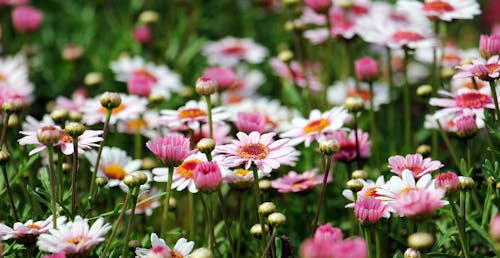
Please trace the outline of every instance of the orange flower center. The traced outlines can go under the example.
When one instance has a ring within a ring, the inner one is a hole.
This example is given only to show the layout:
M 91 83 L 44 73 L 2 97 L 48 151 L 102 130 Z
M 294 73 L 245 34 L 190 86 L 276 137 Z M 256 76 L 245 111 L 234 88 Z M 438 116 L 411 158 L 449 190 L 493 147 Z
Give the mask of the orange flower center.
M 112 114 L 116 114 L 124 110 L 125 108 L 125 104 L 124 106 L 122 102 L 118 107 L 112 109 Z M 107 108 L 103 107 L 101 107 L 99 111 L 101 113 L 106 114 L 107 110 Z
M 183 258 L 184 256 L 179 253 L 174 251 L 170 251 L 170 254 L 172 258 Z
M 134 76 L 143 77 L 147 78 L 155 82 L 157 81 L 157 78 L 150 72 L 144 69 L 140 69 L 133 72 L 133 74 Z
M 60 130 L 60 140 L 65 143 L 72 143 L 73 141 L 71 136 L 63 130 Z
M 304 133 L 308 133 L 319 132 L 321 131 L 329 125 L 330 123 L 327 119 L 321 118 L 319 119 L 318 119 L 308 123 L 305 127 L 304 129 Z
M 207 114 L 204 110 L 197 108 L 190 108 L 188 109 L 184 109 L 179 112 L 179 118 L 184 119 L 184 118 L 188 118 L 193 119 L 202 116 L 207 116 Z
M 240 175 L 244 177 L 245 176 L 249 173 L 250 173 L 250 170 L 242 169 L 237 169 L 233 172 L 236 174 Z
M 120 165 L 116 164 L 108 164 L 103 170 L 104 174 L 109 178 L 111 179 L 115 179 L 122 180 L 127 174 L 127 173 Z
M 456 102 L 459 107 L 468 108 L 484 108 L 486 104 L 491 104 L 492 102 L 492 98 L 488 95 L 477 92 L 470 92 L 468 93 L 462 94 L 455 97 Z
M 6 81 L 7 79 L 7 77 L 5 75 L 1 74 L 0 75 L 0 82 Z
M 398 41 L 396 42 L 403 41 L 415 41 L 422 40 L 424 37 L 418 33 L 405 31 L 398 31 L 392 35 L 393 40 Z
M 137 131 L 142 129 L 146 129 L 148 125 L 147 121 L 146 121 L 142 119 L 134 119 L 127 122 L 127 129 L 130 131 Z
M 424 11 L 431 12 L 436 12 L 440 13 L 449 12 L 454 10 L 454 7 L 448 3 L 444 1 L 436 0 L 438 1 L 435 1 L 424 3 L 423 8 Z
M 364 197 L 376 197 L 380 196 L 380 195 L 376 193 L 376 191 L 377 187 L 371 187 L 373 188 L 369 188 L 364 194 Z
M 203 161 L 196 159 L 194 160 L 187 160 L 182 163 L 177 169 L 177 174 L 184 178 L 194 178 L 194 171 L 197 165 Z
M 90 238 L 88 237 L 81 236 L 79 237 L 74 237 L 66 240 L 66 243 L 71 243 L 69 244 L 77 245 L 81 243 L 84 243 L 90 240 Z
M 496 71 L 500 69 L 500 64 L 494 63 L 490 64 L 486 64 L 485 66 L 489 71 L 490 73 L 494 73 Z
M 41 227 L 35 224 L 31 224 L 27 226 L 28 229 L 35 230 L 40 230 L 41 228 Z
M 397 196 L 398 198 L 404 196 L 402 195 L 406 195 L 410 192 L 414 190 L 418 190 L 419 188 L 415 186 L 411 187 L 407 187 L 403 189 L 399 192 Z
M 152 200 L 148 200 L 141 204 L 136 206 L 136 209 L 143 210 L 150 206 L 151 206 L 152 202 L 153 202 Z M 145 200 L 150 197 L 148 194 L 145 194 L 143 195 L 137 199 L 137 203 L 139 203 Z
M 370 94 L 369 90 L 361 89 L 349 89 L 347 93 L 348 98 L 349 97 L 353 97 L 360 96 L 363 100 L 368 101 L 370 98 Z
M 268 147 L 261 143 L 251 143 L 240 147 L 237 151 L 239 155 L 241 158 L 250 159 L 263 159 L 268 156 L 267 155 L 269 151 Z

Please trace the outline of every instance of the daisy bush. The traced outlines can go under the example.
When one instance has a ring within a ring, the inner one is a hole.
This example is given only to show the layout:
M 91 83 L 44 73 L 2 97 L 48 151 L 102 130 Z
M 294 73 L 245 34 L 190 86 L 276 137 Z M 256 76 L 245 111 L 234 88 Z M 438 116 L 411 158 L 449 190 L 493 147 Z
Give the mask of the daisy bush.
M 43 257 L 247 258 L 331 258 L 500 257 L 500 35 L 500 0 L 305 0 L 213 1 L 191 0 L 151 1 L 52 1 L 0 0 L 0 237 L 0 257 Z

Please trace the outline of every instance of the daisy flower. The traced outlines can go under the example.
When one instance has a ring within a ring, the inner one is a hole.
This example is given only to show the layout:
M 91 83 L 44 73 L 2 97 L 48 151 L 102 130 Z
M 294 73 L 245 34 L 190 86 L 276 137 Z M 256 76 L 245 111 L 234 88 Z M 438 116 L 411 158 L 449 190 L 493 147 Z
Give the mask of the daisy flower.
M 165 96 L 165 98 L 168 98 L 172 92 L 180 92 L 182 89 L 182 84 L 180 76 L 172 71 L 165 65 L 156 65 L 152 63 L 147 63 L 142 57 L 137 56 L 133 57 L 123 57 L 111 63 L 110 68 L 116 75 L 115 77 L 117 81 L 127 82 L 130 94 L 133 94 L 143 96 L 148 96 L 152 94 Z
M 352 190 L 348 189 L 344 189 L 341 194 L 348 200 L 352 202 L 346 205 L 345 204 L 345 208 L 354 208 L 355 206 L 355 200 L 358 199 L 363 198 L 378 197 L 379 195 L 376 190 L 380 188 L 385 184 L 385 180 L 383 176 L 379 176 L 376 180 L 375 182 L 369 179 L 368 180 L 360 179 L 359 179 L 363 184 L 363 188 L 359 191 L 356 194 L 356 198 L 354 198 L 354 194 Z M 390 217 L 390 213 L 387 209 L 384 214 L 385 219 Z
M 382 217 L 388 218 L 389 216 L 385 215 L 388 213 L 388 207 L 382 201 L 377 199 L 374 197 L 362 197 L 358 199 L 357 198 L 354 209 L 355 217 L 359 220 L 362 225 L 369 225 L 377 223 Z
M 147 110 L 143 114 L 136 118 L 125 121 L 118 121 L 117 128 L 118 132 L 130 134 L 134 134 L 137 132 L 139 132 L 143 135 L 148 138 L 155 138 L 161 135 L 159 131 L 160 123 L 160 116 L 157 111 Z
M 215 142 L 217 145 L 229 143 L 230 142 L 232 138 L 229 134 L 231 130 L 231 127 L 227 124 L 223 122 L 214 122 L 213 125 L 213 133 L 212 137 Z M 203 138 L 210 138 L 210 132 L 208 123 L 206 123 L 201 126 L 201 134 L 199 129 L 194 132 L 195 141 L 196 143 Z
M 476 15 L 478 15 L 481 13 L 479 5 L 475 0 L 425 0 L 423 3 L 418 1 L 404 0 L 399 0 L 397 3 L 397 8 L 403 10 L 410 12 L 418 12 L 426 16 L 432 20 L 438 20 L 448 22 L 450 22 L 454 20 L 471 19 Z
M 171 134 L 163 137 L 157 138 L 146 143 L 147 148 L 160 160 L 167 166 L 177 166 L 181 164 L 186 158 L 195 151 L 190 150 L 190 139 L 178 134 Z
M 252 164 L 265 173 L 269 173 L 274 169 L 278 168 L 282 165 L 294 165 L 300 153 L 295 150 L 296 149 L 289 144 L 290 139 L 281 139 L 276 141 L 272 140 L 276 133 L 271 133 L 261 134 L 257 132 L 251 132 L 249 135 L 242 132 L 238 132 L 237 135 L 238 140 L 233 140 L 231 144 L 222 145 L 216 146 L 214 160 L 218 162 L 220 165 L 228 167 L 235 167 L 244 164 L 244 169 L 249 169 Z
M 459 90 L 463 88 L 472 89 L 476 89 L 480 90 L 484 88 L 488 88 L 489 87 L 489 83 L 476 78 L 474 84 L 474 81 L 470 78 L 452 78 L 450 81 L 451 88 L 451 92 L 452 94 L 456 94 Z M 487 93 L 489 94 L 489 90 Z
M 226 37 L 218 41 L 209 42 L 202 48 L 202 54 L 206 56 L 210 65 L 219 65 L 227 67 L 231 67 L 236 65 L 242 61 L 254 64 L 262 63 L 267 55 L 268 53 L 267 49 L 251 40 L 253 39 L 245 38 L 241 39 L 233 37 Z
M 436 189 L 431 191 L 423 188 L 418 188 L 416 189 L 411 189 L 405 192 L 401 192 L 394 201 L 388 204 L 391 209 L 396 213 L 403 217 L 412 218 L 426 218 L 434 211 L 447 204 L 447 201 L 442 200 L 445 194 L 445 189 Z
M 303 88 L 307 87 L 314 91 L 321 91 L 324 87 L 321 83 L 316 75 L 317 75 L 319 68 L 316 64 L 310 62 L 306 62 L 303 64 L 301 64 L 297 61 L 291 61 L 289 67 L 287 64 L 276 58 L 272 58 L 269 62 L 273 70 L 275 75 L 282 78 L 290 81 L 297 86 Z
M 346 120 L 348 119 L 349 115 L 344 107 L 335 107 L 330 110 L 323 113 L 316 109 L 311 111 L 308 119 L 300 117 L 294 118 L 291 122 L 290 128 L 281 134 L 281 137 L 291 138 L 292 145 L 298 144 L 304 142 L 305 146 L 309 147 L 312 142 L 324 136 L 328 133 L 330 133 L 341 128 Z
M 222 94 L 222 104 L 235 104 L 243 101 L 254 96 L 258 88 L 264 83 L 266 78 L 262 72 L 258 70 L 250 70 L 238 67 L 237 67 L 236 71 L 236 75 L 238 79 L 233 86 L 219 93 Z M 214 99 L 216 96 L 214 93 Z
M 37 244 L 40 250 L 51 253 L 57 253 L 62 251 L 67 254 L 76 254 L 86 256 L 88 255 L 93 247 L 105 240 L 104 235 L 112 228 L 108 223 L 104 224 L 104 218 L 98 218 L 90 228 L 89 226 L 88 219 L 85 219 L 77 215 L 74 220 L 59 226 L 58 229 L 49 229 L 49 233 L 46 233 L 39 236 Z
M 441 51 L 441 48 L 436 48 L 436 53 L 438 57 L 442 56 L 442 60 L 438 58 L 437 62 L 441 62 L 441 65 L 446 68 L 454 68 L 459 65 L 462 61 L 466 60 L 470 60 L 478 58 L 480 54 L 477 48 L 467 49 L 460 49 L 456 43 L 452 41 L 446 41 L 444 48 L 444 52 Z M 432 64 L 434 61 L 434 56 L 433 52 L 428 49 L 417 49 L 415 52 L 415 60 L 428 64 Z
M 466 110 L 452 113 L 440 114 L 435 113 L 435 114 L 425 116 L 424 127 L 428 129 L 442 130 L 446 132 L 455 133 L 458 131 L 457 125 L 457 121 L 459 120 L 464 116 L 471 116 L 475 117 L 476 125 L 478 129 L 484 128 L 485 124 L 482 116 L 480 117 L 475 115 L 472 111 Z
M 462 71 L 454 75 L 454 78 L 467 78 L 475 76 L 482 80 L 487 81 L 492 81 L 498 79 L 500 76 L 500 59 L 499 54 L 491 57 L 486 61 L 479 59 L 472 60 L 472 64 L 468 64 L 455 67 Z
M 359 96 L 364 100 L 366 109 L 369 109 L 370 103 L 370 96 L 369 87 L 367 83 L 358 83 L 357 87 L 355 80 L 350 78 L 346 81 L 339 81 L 335 83 L 327 89 L 327 99 L 330 104 L 335 105 L 342 105 L 347 97 L 352 97 Z M 374 108 L 377 112 L 382 104 L 387 104 L 390 102 L 389 95 L 389 88 L 385 85 L 377 83 L 374 83 L 373 88 L 373 95 Z
M 158 189 L 154 187 L 149 190 L 141 190 L 141 191 L 137 200 L 138 205 L 137 205 L 135 210 L 135 214 L 144 214 L 147 216 L 151 216 L 153 212 L 153 210 L 161 205 L 160 200 L 159 202 L 159 197 L 146 201 L 149 198 L 159 193 Z M 142 202 L 145 201 L 144 203 L 140 204 L 138 204 Z M 130 213 L 130 210 L 127 212 Z
M 415 178 L 420 178 L 425 175 L 433 172 L 439 169 L 444 166 L 440 161 L 435 161 L 430 158 L 425 158 L 425 160 L 421 154 L 409 154 L 404 157 L 399 155 L 389 157 L 388 161 L 389 163 L 389 167 L 392 172 L 400 176 L 402 175 L 403 171 L 410 171 Z
M 11 57 L 0 58 L 0 88 L 2 92 L 2 97 L 0 97 L 0 100 L 6 100 L 4 93 L 9 92 L 13 96 L 17 96 L 22 98 L 29 102 L 31 102 L 33 98 L 34 85 L 29 81 L 29 75 L 28 64 L 26 59 L 23 55 L 19 54 L 18 55 Z
M 375 189 L 376 197 L 377 198 L 383 201 L 390 202 L 388 203 L 395 201 L 400 195 L 416 189 L 426 189 L 430 191 L 434 191 L 435 189 L 434 181 L 429 173 L 418 179 L 418 181 L 415 181 L 415 178 L 410 170 L 404 170 L 401 176 L 392 176 L 388 182 L 380 187 Z
M 322 184 L 324 176 L 323 174 L 317 175 L 318 168 L 312 170 L 303 172 L 302 174 L 299 174 L 294 171 L 291 171 L 287 174 L 280 178 L 276 179 L 272 181 L 272 187 L 276 189 L 281 193 L 300 192 L 310 190 L 316 186 Z M 330 173 L 327 182 L 330 183 L 333 179 Z
M 161 110 L 161 123 L 175 130 L 187 130 L 190 128 L 194 130 L 199 130 L 200 124 L 208 123 L 208 110 L 207 105 L 205 101 L 201 101 L 189 100 L 185 105 L 181 107 L 176 110 Z M 212 118 L 214 122 L 219 122 L 224 120 L 228 118 L 230 114 L 226 112 L 224 107 L 216 107 L 212 109 Z
M 253 187 L 253 181 L 254 179 L 252 171 L 247 169 L 239 168 L 232 170 L 222 167 L 221 166 L 221 170 L 223 183 L 227 183 L 232 188 L 239 190 L 245 190 L 249 189 Z M 265 176 L 269 176 L 270 173 L 265 173 L 261 171 L 263 170 L 258 170 L 258 175 L 260 179 Z
M 34 244 L 37 238 L 40 234 L 47 233 L 52 226 L 52 215 L 45 220 L 33 222 L 33 220 L 29 220 L 24 223 L 18 222 L 14 223 L 12 228 L 0 223 L 0 235 L 3 240 L 12 239 L 16 239 L 17 242 L 23 244 Z M 61 216 L 57 218 L 57 224 L 60 225 L 66 221 L 66 217 Z
M 66 155 L 72 155 L 74 151 L 73 140 L 71 136 L 58 126 L 50 119 L 46 118 L 40 122 L 28 115 L 26 126 L 23 123 L 23 129 L 25 130 L 19 132 L 23 137 L 18 140 L 20 145 L 35 145 L 35 148 L 29 152 L 29 155 L 33 155 L 46 149 L 46 146 L 38 141 L 37 134 L 38 130 L 45 128 L 53 128 L 59 131 L 60 135 L 60 139 L 54 146 L 61 149 L 62 153 Z M 98 147 L 103 138 L 101 136 L 104 131 L 98 130 L 85 130 L 82 135 L 78 136 L 78 153 L 81 154 L 93 147 Z
M 105 187 L 114 187 L 120 185 L 126 186 L 123 181 L 125 176 L 140 169 L 142 162 L 141 160 L 132 160 L 127 154 L 124 150 L 114 147 L 107 147 L 107 146 L 103 148 L 101 158 L 97 172 L 97 177 L 104 177 L 107 179 L 107 183 Z M 95 166 L 97 155 L 97 151 L 93 151 L 85 153 L 86 158 L 90 162 L 92 166 Z
M 134 96 L 130 95 L 120 94 L 121 100 L 122 101 L 120 105 L 112 110 L 112 114 L 110 118 L 110 124 L 115 124 L 119 121 L 128 121 L 133 119 L 137 119 L 140 115 L 146 111 L 146 107 L 148 102 L 147 99 Z M 93 125 L 98 123 L 105 122 L 106 115 L 107 109 L 103 107 L 100 102 L 100 96 L 94 98 L 88 99 L 82 107 L 81 111 L 83 114 L 83 122 L 88 125 Z
M 55 110 L 61 109 L 69 111 L 80 111 L 81 108 L 85 103 L 87 99 L 87 90 L 84 88 L 77 88 L 73 93 L 70 99 L 62 96 L 58 96 L 56 99 L 56 103 L 54 109 Z
M 199 152 L 192 154 L 188 157 L 178 166 L 174 168 L 174 172 L 172 180 L 172 184 L 171 188 L 180 191 L 187 189 L 192 193 L 197 193 L 198 191 L 194 181 L 194 171 L 198 164 L 208 161 L 208 160 L 205 154 Z M 168 168 L 156 168 L 152 171 L 154 175 L 154 181 L 159 182 L 168 182 Z
M 184 238 L 180 238 L 174 246 L 173 250 L 169 248 L 164 240 L 158 237 L 157 233 L 152 233 L 150 238 L 152 247 L 151 249 L 141 248 L 136 248 L 136 257 L 145 257 L 143 258 L 152 257 L 171 257 L 180 258 L 187 257 L 192 251 L 194 247 L 194 241 L 188 241 Z
M 451 93 L 440 89 L 437 93 L 446 98 L 431 98 L 429 102 L 430 105 L 439 107 L 443 108 L 436 112 L 437 117 L 445 116 L 451 113 L 462 112 L 471 112 L 475 114 L 478 118 L 484 118 L 483 109 L 493 109 L 495 108 L 493 100 L 491 96 L 489 87 L 484 87 L 478 90 L 465 88 L 460 89 L 455 93 Z

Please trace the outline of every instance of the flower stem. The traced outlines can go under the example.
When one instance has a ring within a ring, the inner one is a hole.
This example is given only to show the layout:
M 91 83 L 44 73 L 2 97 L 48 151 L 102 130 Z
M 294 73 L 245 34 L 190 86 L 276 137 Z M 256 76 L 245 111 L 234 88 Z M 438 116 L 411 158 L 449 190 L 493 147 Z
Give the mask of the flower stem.
M 130 191 L 128 191 L 126 196 L 120 213 L 113 227 L 112 233 L 108 239 L 107 243 L 103 252 L 100 256 L 101 257 L 107 257 L 106 255 L 109 251 L 110 246 L 112 241 L 115 240 L 115 236 L 117 232 L 118 226 L 125 213 L 129 199 L 130 199 Z
M 47 146 L 48 153 L 49 159 L 49 179 L 50 181 L 51 199 L 52 218 L 53 224 L 53 228 L 57 230 L 57 220 L 56 199 L 55 176 L 53 147 L 51 146 Z
M 143 147 L 141 130 L 139 129 L 135 132 L 134 137 L 134 156 L 136 159 L 140 159 L 142 155 L 142 147 Z
M 211 100 L 210 95 L 206 96 L 205 95 L 206 104 L 207 102 L 208 116 L 209 134 L 209 136 L 212 140 L 213 138 L 213 129 L 212 112 L 212 104 Z
M 461 224 L 463 231 L 465 243 L 466 244 L 465 248 L 467 249 L 467 253 L 470 253 L 468 239 L 466 230 L 466 192 L 460 192 L 460 201 L 461 219 Z
M 437 119 L 436 118 L 436 122 L 439 128 L 439 131 L 447 147 L 448 151 L 449 151 L 453 161 L 458 169 L 459 167 L 460 169 L 460 163 L 457 156 L 455 152 L 455 150 L 451 144 L 451 142 L 448 137 L 448 136 L 444 130 L 439 120 Z
M 90 204 L 92 202 L 94 189 L 97 172 L 99 168 L 99 165 L 101 157 L 105 142 L 108 130 L 109 125 L 109 121 L 112 113 L 112 109 L 108 108 L 106 112 L 106 116 L 105 121 L 103 128 L 103 132 L 102 137 L 103 139 L 100 144 L 98 151 L 97 157 L 95 162 L 94 169 L 91 180 L 91 182 L 88 199 Z
M 169 202 L 171 194 L 171 188 L 173 177 L 173 172 L 174 168 L 175 167 L 172 166 L 168 167 L 168 180 L 166 184 L 166 188 L 165 190 L 167 193 L 164 200 L 163 214 L 160 226 L 161 230 L 161 235 L 166 234 L 168 216 L 169 206 Z
M 245 209 L 242 208 L 242 201 L 241 203 L 242 196 L 241 192 L 238 192 L 238 201 L 239 217 L 237 227 L 237 235 L 236 239 L 237 243 L 236 252 L 236 258 L 239 258 L 241 246 L 242 239 L 241 236 L 241 227 L 243 223 L 244 213 Z
M 226 212 L 226 208 L 224 198 L 220 189 L 217 192 L 218 197 L 221 204 L 221 212 L 224 222 L 226 233 L 229 242 L 231 254 L 232 257 L 235 258 L 235 252 L 231 235 L 231 226 L 228 219 Z
M 1 150 L 5 141 L 6 132 L 8 127 L 8 122 L 10 115 L 10 113 L 8 112 L 4 112 L 2 124 L 2 129 L 0 137 L 0 150 Z
M 194 194 L 190 192 L 188 194 L 188 204 L 190 213 L 189 216 L 189 235 L 190 239 L 192 239 L 194 238 L 195 224 L 195 217 L 194 206 L 195 208 L 194 201 Z
M 253 179 L 254 185 L 254 193 L 256 201 L 256 211 L 258 215 L 259 221 L 261 226 L 263 247 L 264 246 L 265 246 L 266 241 L 265 232 L 265 224 L 261 214 L 258 211 L 259 206 L 262 202 L 261 200 L 259 184 L 258 169 L 256 166 L 252 166 L 253 175 L 254 181 Z
M 489 81 L 492 96 L 495 106 L 495 111 L 496 113 L 495 118 L 496 116 L 495 121 L 496 121 L 500 120 L 500 110 L 499 106 L 497 93 L 496 90 L 496 82 L 492 80 Z
M 9 201 L 13 211 L 14 218 L 16 222 L 18 221 L 18 217 L 17 212 L 12 194 L 10 187 L 7 171 L 7 168 L 5 164 L 2 164 L 2 168 L 4 179 L 8 194 L 9 198 Z
M 210 194 L 207 194 L 208 198 L 208 205 L 204 199 L 204 194 L 201 194 L 200 197 L 201 200 L 204 208 L 207 214 L 208 219 L 209 233 L 209 247 L 212 253 L 215 254 L 214 249 L 215 251 L 215 240 L 214 227 L 213 218 L 212 203 L 212 199 Z
M 72 191 L 71 206 L 71 214 L 72 218 L 74 218 L 76 213 L 76 209 L 77 189 L 77 182 L 78 162 L 78 137 L 73 137 L 73 149 L 72 172 L 72 180 L 71 187 Z
M 374 103 L 374 99 L 373 82 L 370 81 L 369 84 L 370 104 L 370 130 L 371 128 L 370 134 L 374 148 L 375 159 L 375 163 L 377 168 L 380 168 L 379 159 L 379 155 L 380 155 L 378 146 L 377 137 L 376 119 Z
M 369 258 L 373 258 L 373 252 L 371 251 L 373 246 L 371 232 L 368 227 L 364 227 L 365 238 L 368 248 L 368 256 Z
M 380 233 L 376 230 L 376 226 L 375 224 L 371 226 L 371 231 L 372 233 L 375 237 L 375 242 L 376 254 L 376 258 L 382 258 L 382 245 L 380 237 Z
M 357 169 L 361 169 L 361 164 L 360 149 L 358 133 L 358 120 L 357 113 L 354 113 L 353 116 L 353 129 L 355 133 L 355 139 L 356 155 L 356 159 Z
M 403 65 L 404 79 L 404 90 L 403 94 L 404 106 L 404 148 L 407 153 L 411 152 L 411 110 L 410 91 L 410 87 L 408 75 L 408 71 L 409 57 L 410 59 L 409 53 L 406 48 L 404 51 L 404 61 Z
M 326 164 L 324 172 L 324 176 L 321 190 L 320 195 L 318 201 L 316 213 L 313 222 L 312 229 L 313 227 L 313 232 L 316 230 L 320 212 L 321 208 L 323 204 L 324 198 L 326 191 L 326 187 L 328 179 L 328 177 L 332 161 L 332 157 L 328 155 L 325 155 L 326 161 L 327 159 Z
M 389 99 L 391 104 L 388 106 L 388 110 L 387 121 L 388 129 L 392 131 L 394 130 L 394 103 L 392 103 L 393 99 L 394 90 L 393 71 L 393 69 L 391 61 L 392 57 L 392 53 L 391 49 L 388 47 L 386 48 L 387 58 L 387 76 L 389 88 Z M 394 151 L 395 147 L 395 141 L 389 141 L 389 148 L 391 155 Z
M 262 258 L 266 258 L 275 240 L 276 230 L 273 230 L 273 232 L 270 237 L 269 241 L 267 243 L 263 253 L 261 257 Z
M 465 235 L 465 230 L 459 218 L 459 217 L 455 202 L 454 201 L 451 197 L 450 199 L 449 201 L 452 211 L 453 217 L 457 226 L 459 229 L 459 237 L 461 244 L 463 253 L 465 258 L 470 258 L 470 254 L 468 253 L 468 249 L 466 244 Z
M 138 194 L 139 187 L 132 187 L 134 188 L 128 190 L 132 192 L 132 204 L 131 211 L 128 223 L 126 229 L 126 234 L 123 251 L 122 257 L 127 257 L 128 245 L 129 239 L 135 213 L 136 206 L 137 202 Z
M 59 149 L 57 152 L 57 172 L 56 170 L 57 183 L 58 199 L 61 204 L 63 201 L 63 194 L 64 190 L 63 185 L 63 173 L 62 169 L 63 165 L 63 159 L 64 159 L 62 151 Z

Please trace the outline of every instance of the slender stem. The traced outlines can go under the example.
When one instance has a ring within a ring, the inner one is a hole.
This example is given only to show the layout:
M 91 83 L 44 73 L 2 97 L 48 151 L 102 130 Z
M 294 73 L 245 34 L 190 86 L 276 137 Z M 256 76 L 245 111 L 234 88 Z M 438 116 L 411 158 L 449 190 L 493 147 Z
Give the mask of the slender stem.
M 451 207 L 454 220 L 456 224 L 459 229 L 459 237 L 461 244 L 463 253 L 465 258 L 470 258 L 470 256 L 468 252 L 465 237 L 465 231 L 463 226 L 462 228 L 462 224 L 459 218 L 458 212 L 454 201 L 451 197 L 449 201 Z
M 467 168 L 470 172 L 471 170 L 473 171 L 472 151 L 472 139 L 467 139 L 466 141 L 465 139 L 466 145 L 466 150 L 467 164 Z
M 380 168 L 379 160 L 380 160 L 379 156 L 380 156 L 379 150 L 379 146 L 377 140 L 377 134 L 376 119 L 374 103 L 374 99 L 373 82 L 369 81 L 371 82 L 368 82 L 369 86 L 370 102 L 370 127 L 371 131 L 370 134 L 372 141 L 373 147 L 374 145 L 375 163 L 377 168 Z
M 231 226 L 228 219 L 226 212 L 226 208 L 224 198 L 220 189 L 217 192 L 218 197 L 221 204 L 221 213 L 223 217 L 226 233 L 229 242 L 231 254 L 233 258 L 235 257 L 235 252 L 233 242 L 231 235 Z
M 71 206 L 71 214 L 72 218 L 74 218 L 76 214 L 76 209 L 77 189 L 77 182 L 78 162 L 78 137 L 73 137 L 73 146 L 74 152 L 73 150 L 72 171 L 72 180 L 71 187 L 72 191 Z
M 357 169 L 361 169 L 361 162 L 360 149 L 358 133 L 358 120 L 357 113 L 354 113 L 353 116 L 353 129 L 355 133 L 355 139 L 356 155 L 356 159 Z
M 48 153 L 49 159 L 49 179 L 50 181 L 51 199 L 52 219 L 53 223 L 53 228 L 57 230 L 57 220 L 56 199 L 55 176 L 53 148 L 52 146 L 47 146 Z
M 132 192 L 132 204 L 131 211 L 128 223 L 126 229 L 126 234 L 123 251 L 122 257 L 127 257 L 128 245 L 130 234 L 133 223 L 135 212 L 137 202 L 138 194 L 139 187 L 132 187 L 134 188 L 128 190 Z
M 269 252 L 274 242 L 276 233 L 275 234 L 275 230 L 273 230 L 273 232 L 270 237 L 269 241 L 267 243 L 263 253 L 261 257 L 261 258 L 265 258 Z
M 463 230 L 464 238 L 466 246 L 465 247 L 467 250 L 467 253 L 471 252 L 468 250 L 469 248 L 468 239 L 467 234 L 465 228 L 466 230 L 466 192 L 460 192 L 460 201 L 461 219 L 461 226 Z
M 205 95 L 206 104 L 207 102 L 208 115 L 209 133 L 210 138 L 214 139 L 213 138 L 213 129 L 212 112 L 212 104 L 211 100 L 210 95 L 206 96 Z
M 215 251 L 215 242 L 214 225 L 213 218 L 212 203 L 212 199 L 210 194 L 207 194 L 208 198 L 208 205 L 204 199 L 204 194 L 201 194 L 200 197 L 201 200 L 204 208 L 207 214 L 208 219 L 209 233 L 209 247 L 213 254 L 215 254 L 214 249 Z
M 388 110 L 387 121 L 388 129 L 392 131 L 390 132 L 395 132 L 394 125 L 395 120 L 394 117 L 394 103 L 392 103 L 393 99 L 394 90 L 393 71 L 392 63 L 391 61 L 392 57 L 392 53 L 391 49 L 388 47 L 386 48 L 387 58 L 387 73 L 389 89 L 389 99 L 391 104 L 389 105 Z M 389 141 L 390 153 L 393 154 L 395 147 L 395 141 Z
M 237 235 L 236 239 L 237 243 L 236 252 L 236 258 L 239 258 L 242 240 L 243 240 L 241 237 L 241 228 L 243 223 L 244 213 L 245 209 L 242 208 L 242 201 L 241 203 L 242 196 L 241 192 L 238 192 L 238 203 L 239 217 L 237 227 Z
M 259 184 L 258 169 L 256 166 L 252 166 L 253 175 L 254 181 L 253 179 L 254 185 L 254 193 L 256 201 L 256 211 L 258 215 L 259 221 L 261 226 L 262 236 L 263 245 L 265 245 L 266 238 L 265 237 L 265 224 L 261 214 L 258 211 L 259 206 L 262 202 L 261 200 Z
M 16 222 L 18 221 L 18 217 L 17 212 L 12 194 L 10 187 L 9 179 L 8 177 L 6 164 L 2 164 L 2 168 L 4 179 L 8 194 L 9 198 L 9 201 L 13 211 L 14 218 Z
M 174 168 L 175 167 L 172 166 L 168 167 L 168 181 L 167 181 L 165 190 L 167 193 L 164 200 L 163 215 L 161 222 L 161 227 L 160 225 L 162 235 L 166 233 L 168 216 L 169 207 L 169 203 L 171 194 L 171 188 L 173 177 L 173 172 Z
M 10 113 L 6 112 L 4 112 L 3 119 L 3 124 L 0 139 L 0 150 L 1 150 L 5 141 L 6 132 L 8 127 L 8 122 L 10 115 Z
M 405 148 L 404 148 L 407 153 L 411 152 L 411 110 L 410 91 L 410 87 L 408 75 L 409 54 L 407 48 L 404 51 L 404 61 L 403 65 L 404 79 L 404 93 L 403 91 L 404 97 L 404 117 L 405 115 L 404 122 L 404 144 Z
M 100 144 L 98 151 L 97 157 L 95 162 L 93 174 L 92 175 L 88 199 L 89 197 L 89 203 L 91 203 L 92 202 L 95 183 L 95 181 L 98 169 L 99 169 L 99 165 L 101 157 L 105 142 L 108 131 L 109 123 L 110 118 L 112 113 L 112 109 L 107 109 L 105 121 L 103 128 L 103 132 L 102 137 L 103 139 Z
M 115 235 L 116 235 L 119 224 L 121 221 L 125 213 L 129 199 L 130 199 L 130 191 L 128 191 L 126 196 L 120 213 L 114 224 L 112 232 L 109 238 L 108 239 L 107 243 L 103 252 L 100 256 L 101 257 L 107 257 L 106 255 L 109 251 L 109 249 L 113 240 L 115 240 Z
M 379 232 L 376 230 L 376 226 L 375 224 L 371 226 L 371 232 L 375 237 L 375 244 L 376 254 L 376 258 L 382 258 L 382 245 Z
M 324 172 L 324 176 L 321 190 L 320 195 L 318 201 L 317 208 L 312 227 L 313 228 L 313 232 L 316 230 L 320 212 L 323 202 L 326 191 L 326 187 L 328 179 L 328 177 L 332 161 L 332 157 L 328 155 L 324 155 L 326 156 L 326 164 Z
M 373 246 L 371 232 L 368 227 L 364 227 L 365 237 L 366 242 L 368 247 L 368 257 L 371 258 L 373 257 L 373 252 L 371 251 Z
M 496 90 L 496 82 L 492 80 L 489 81 L 492 96 L 495 106 L 495 110 L 496 114 L 495 117 L 496 115 L 495 121 L 500 120 L 500 110 L 499 106 L 497 93 Z
M 189 239 L 193 239 L 194 238 L 195 224 L 194 200 L 194 194 L 190 192 L 188 194 L 188 204 L 190 213 L 189 216 Z
M 451 144 L 451 142 L 448 137 L 448 136 L 445 131 L 444 131 L 440 122 L 437 118 L 436 121 L 436 122 L 439 128 L 439 131 L 444 141 L 451 156 L 453 161 L 458 169 L 459 167 L 460 169 L 460 163 L 457 156 L 455 152 L 455 150 Z
M 63 194 L 64 190 L 63 185 L 63 173 L 62 169 L 63 165 L 63 159 L 64 159 L 62 151 L 60 149 L 58 150 L 57 151 L 57 169 L 56 173 L 58 197 L 58 199 L 62 204 L 63 200 Z
M 141 130 L 139 129 L 137 129 L 134 135 L 134 156 L 136 159 L 140 159 L 142 155 L 142 147 L 143 147 Z

